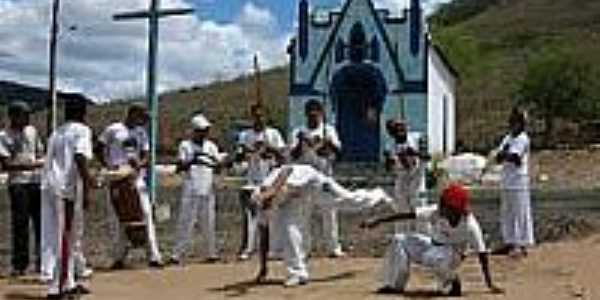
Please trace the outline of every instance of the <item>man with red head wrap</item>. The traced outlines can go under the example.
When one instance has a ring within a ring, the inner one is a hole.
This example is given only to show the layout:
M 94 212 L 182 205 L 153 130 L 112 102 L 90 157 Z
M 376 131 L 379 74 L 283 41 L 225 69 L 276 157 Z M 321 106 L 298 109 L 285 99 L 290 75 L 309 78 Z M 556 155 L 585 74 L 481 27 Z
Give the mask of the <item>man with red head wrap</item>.
M 410 264 L 415 263 L 423 266 L 435 275 L 439 282 L 441 292 L 450 296 L 458 296 L 462 295 L 461 281 L 456 271 L 469 250 L 478 253 L 484 279 L 487 285 L 493 293 L 499 293 L 503 291 L 493 284 L 489 270 L 488 253 L 478 221 L 470 210 L 470 197 L 468 191 L 460 184 L 450 184 L 443 191 L 438 204 L 416 208 L 413 212 L 398 213 L 390 216 L 366 221 L 361 226 L 371 228 L 383 223 L 407 220 L 423 220 L 430 221 L 434 226 L 433 235 L 428 235 L 413 233 L 403 233 L 395 234 L 384 258 L 383 271 L 383 281 L 384 285 L 378 292 L 385 293 L 402 293 L 406 286 L 410 273 Z

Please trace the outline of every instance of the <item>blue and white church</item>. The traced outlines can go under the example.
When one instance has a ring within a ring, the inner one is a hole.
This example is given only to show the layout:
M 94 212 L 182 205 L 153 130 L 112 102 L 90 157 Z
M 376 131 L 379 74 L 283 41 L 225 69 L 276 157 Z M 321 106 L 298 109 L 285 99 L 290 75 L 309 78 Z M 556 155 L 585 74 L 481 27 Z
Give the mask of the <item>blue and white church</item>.
M 327 122 L 335 126 L 343 143 L 342 161 L 377 162 L 390 141 L 385 132 L 385 121 L 392 118 L 404 118 L 409 124 L 411 133 L 419 136 L 427 146 L 430 153 L 450 153 L 454 151 L 456 141 L 455 128 L 456 87 L 458 76 L 441 51 L 431 43 L 420 0 L 410 0 L 410 4 L 397 15 L 390 13 L 390 9 L 376 8 L 371 0 L 344 0 L 341 7 L 328 11 L 312 8 L 308 0 L 300 0 L 298 10 L 298 26 L 296 36 L 291 40 L 288 50 L 290 61 L 289 130 L 304 123 L 304 104 L 311 99 L 322 101 L 327 113 Z

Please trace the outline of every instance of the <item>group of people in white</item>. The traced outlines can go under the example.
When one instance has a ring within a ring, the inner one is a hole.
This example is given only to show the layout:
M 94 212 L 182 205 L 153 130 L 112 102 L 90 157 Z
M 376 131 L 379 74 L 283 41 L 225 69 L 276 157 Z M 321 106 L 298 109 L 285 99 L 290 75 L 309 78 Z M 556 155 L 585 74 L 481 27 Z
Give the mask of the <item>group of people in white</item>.
M 190 136 L 179 144 L 177 170 L 183 179 L 178 216 L 176 222 L 176 241 L 166 263 L 179 265 L 184 262 L 196 222 L 201 220 L 208 262 L 220 260 L 215 237 L 216 221 L 214 176 L 224 168 L 231 168 L 247 178 L 239 194 L 242 213 L 242 238 L 239 259 L 246 260 L 258 252 L 261 263 L 257 281 L 262 283 L 268 274 L 267 261 L 269 257 L 282 257 L 289 275 L 284 285 L 290 287 L 306 284 L 310 278 L 306 260 L 313 246 L 311 236 L 311 216 L 316 212 L 322 219 L 325 246 L 331 258 L 345 256 L 339 237 L 338 210 L 368 209 L 381 204 L 388 204 L 396 211 L 393 215 L 365 220 L 360 226 L 367 229 L 386 222 L 397 222 L 395 233 L 384 259 L 382 293 L 403 293 L 409 277 L 411 263 L 421 264 L 433 272 L 440 281 L 440 290 L 449 295 L 461 295 L 461 283 L 456 271 L 469 249 L 478 253 L 485 281 L 493 292 L 503 292 L 493 283 L 489 268 L 488 253 L 479 224 L 471 208 L 469 192 L 459 184 L 450 184 L 443 188 L 438 204 L 429 205 L 421 193 L 428 156 L 403 120 L 388 120 L 386 129 L 393 143 L 384 153 L 386 168 L 395 175 L 395 187 L 391 198 L 381 189 L 348 190 L 333 178 L 333 163 L 343 147 L 334 127 L 324 123 L 324 110 L 319 100 L 309 100 L 305 106 L 306 124 L 293 130 L 288 145 L 278 130 L 267 125 L 264 108 L 258 104 L 251 107 L 252 127 L 240 133 L 236 152 L 230 155 L 224 154 L 210 138 L 211 123 L 203 114 L 195 114 L 190 121 Z M 53 132 L 45 149 L 35 128 L 29 124 L 30 109 L 25 102 L 14 102 L 8 109 L 9 125 L 0 134 L 0 162 L 2 169 L 9 172 L 9 191 L 11 203 L 13 250 L 12 263 L 14 277 L 24 275 L 29 265 L 29 222 L 33 223 L 36 235 L 37 268 L 43 281 L 48 282 L 48 299 L 57 299 L 90 292 L 83 282 L 93 274 L 87 265 L 82 247 L 84 211 L 92 202 L 92 189 L 98 185 L 90 164 L 95 154 L 104 169 L 115 170 L 126 167 L 134 171 L 134 184 L 139 196 L 150 268 L 162 268 L 165 262 L 159 250 L 152 205 L 149 199 L 145 180 L 148 161 L 149 141 L 144 127 L 148 118 L 144 107 L 136 104 L 129 108 L 124 121 L 109 125 L 99 136 L 95 148 L 91 129 L 86 123 L 86 103 L 75 101 L 65 105 L 64 123 Z M 528 169 L 529 139 L 525 131 L 525 114 L 515 109 L 510 118 L 510 131 L 497 150 L 496 161 L 504 165 L 501 214 L 502 234 L 505 244 L 498 252 L 523 257 L 534 242 L 530 202 Z M 111 234 L 114 239 L 113 269 L 124 269 L 130 242 L 116 216 Z

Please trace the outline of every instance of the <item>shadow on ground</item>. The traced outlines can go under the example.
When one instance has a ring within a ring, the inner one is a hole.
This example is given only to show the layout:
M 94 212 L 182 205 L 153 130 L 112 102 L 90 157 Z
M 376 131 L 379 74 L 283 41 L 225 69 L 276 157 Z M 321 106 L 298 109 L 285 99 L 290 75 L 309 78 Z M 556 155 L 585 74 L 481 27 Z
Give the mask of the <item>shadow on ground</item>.
M 240 297 L 245 295 L 253 289 L 268 286 L 282 286 L 284 282 L 283 280 L 275 280 L 271 279 L 258 283 L 254 280 L 249 280 L 226 285 L 221 287 L 215 288 L 210 288 L 207 290 L 211 292 L 222 293 L 226 293 L 226 297 Z M 350 279 L 356 277 L 359 272 L 351 271 L 324 277 L 316 278 L 310 280 L 311 283 L 324 283 L 337 281 L 341 280 Z

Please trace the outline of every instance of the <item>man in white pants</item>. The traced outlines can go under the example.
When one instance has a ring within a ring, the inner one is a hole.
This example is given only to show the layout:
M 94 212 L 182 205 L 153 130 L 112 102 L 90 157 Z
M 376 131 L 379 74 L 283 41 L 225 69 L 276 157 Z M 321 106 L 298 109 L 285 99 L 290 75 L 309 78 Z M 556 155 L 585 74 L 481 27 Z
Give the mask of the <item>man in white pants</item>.
M 52 195 L 43 190 L 41 207 L 42 221 L 41 252 L 40 281 L 45 282 L 49 282 L 52 278 L 52 274 L 57 262 L 56 243 L 58 239 L 57 234 L 59 233 L 54 229 L 57 227 Z M 82 201 L 75 202 L 73 221 L 76 225 L 73 227 L 76 229 L 73 243 L 73 256 L 75 267 L 75 275 L 77 279 L 89 279 L 93 274 L 93 269 L 87 265 L 87 260 L 84 254 L 83 247 L 83 239 L 85 227 L 84 220 L 84 210 Z
M 387 170 L 394 173 L 395 177 L 394 186 L 394 197 L 396 201 L 394 208 L 397 211 L 408 211 L 414 208 L 425 205 L 423 199 L 419 197 L 419 192 L 423 185 L 424 175 L 424 168 L 426 164 L 427 154 L 420 153 L 419 144 L 417 134 L 408 134 L 408 124 L 403 120 L 390 119 L 386 123 L 386 128 L 387 132 L 393 140 L 393 145 L 389 146 L 385 153 L 385 165 Z M 426 233 L 428 224 L 416 224 L 413 222 L 399 222 L 395 224 L 395 233 L 419 232 Z
M 48 262 L 52 266 L 51 278 L 48 291 L 48 299 L 60 299 L 66 296 L 89 293 L 88 289 L 81 284 L 75 274 L 75 247 L 79 246 L 76 241 L 83 225 L 83 220 L 75 221 L 75 212 L 77 205 L 85 208 L 90 204 L 90 192 L 93 185 L 93 180 L 89 173 L 88 164 L 92 157 L 92 131 L 85 123 L 86 105 L 83 101 L 76 101 L 65 104 L 65 115 L 66 123 L 55 130 L 49 139 L 47 157 L 42 177 L 42 184 L 49 207 L 47 215 L 43 216 L 47 220 L 42 222 L 42 226 L 50 225 L 54 227 L 44 229 L 43 232 L 54 233 L 50 237 L 56 238 L 53 242 L 48 244 L 53 248 L 51 253 L 56 254 L 56 258 Z
M 333 176 L 333 163 L 340 152 L 342 146 L 336 130 L 333 126 L 324 123 L 324 112 L 322 104 L 317 100 L 312 99 L 305 104 L 306 125 L 294 129 L 291 134 L 290 140 L 291 157 L 294 163 L 311 165 L 316 169 L 328 176 Z M 333 207 L 329 207 L 318 205 L 323 201 L 317 200 L 307 202 L 306 212 L 305 229 L 307 251 L 312 251 L 312 239 L 311 228 L 312 214 L 315 209 L 320 213 L 322 220 L 324 238 L 329 256 L 333 258 L 345 256 L 339 240 L 339 229 L 337 208 Z M 314 197 L 327 197 L 327 195 L 319 194 L 315 194 Z
M 332 178 L 326 175 L 309 165 L 292 164 L 283 166 L 272 171 L 259 187 L 255 189 L 252 198 L 262 209 L 271 209 L 272 204 L 276 204 L 279 216 L 278 222 L 274 222 L 272 226 L 278 226 L 282 235 L 284 260 L 288 273 L 288 277 L 284 284 L 287 288 L 305 284 L 309 281 L 309 274 L 306 262 L 306 256 L 301 227 L 304 222 L 302 208 L 306 201 L 321 201 L 320 205 L 353 210 L 373 207 L 382 202 L 391 203 L 392 199 L 387 196 L 382 189 L 350 191 L 341 186 Z M 265 280 L 267 273 L 266 254 L 261 256 L 261 269 L 257 279 L 260 283 Z M 329 197 L 310 197 L 315 194 L 325 194 Z M 262 216 L 268 216 L 268 212 L 264 211 Z M 261 246 L 261 252 L 265 250 Z
M 213 181 L 214 172 L 220 168 L 220 164 L 224 156 L 217 147 L 208 137 L 211 124 L 203 115 L 199 114 L 192 118 L 191 123 L 193 130 L 191 139 L 182 141 L 179 146 L 178 171 L 183 173 L 183 185 L 177 225 L 177 238 L 169 264 L 180 264 L 182 257 L 192 240 L 191 236 L 199 215 L 202 222 L 203 235 L 207 245 L 207 262 L 215 262 L 219 260 L 216 245 L 215 226 L 215 197 Z
M 280 164 L 283 159 L 283 154 L 286 145 L 280 133 L 277 129 L 267 126 L 265 118 L 264 108 L 257 104 L 251 106 L 251 113 L 253 120 L 253 127 L 242 132 L 239 137 L 237 155 L 237 164 L 246 164 L 246 184 L 242 189 L 240 196 L 240 202 L 242 209 L 242 239 L 239 254 L 239 260 L 247 260 L 255 251 L 256 245 L 257 221 L 257 208 L 249 201 L 251 191 L 261 183 L 271 170 Z M 279 248 L 278 243 L 275 239 L 272 243 L 272 248 Z
M 525 130 L 526 118 L 524 113 L 518 109 L 514 109 L 509 119 L 510 133 L 506 135 L 498 149 L 497 162 L 503 164 L 503 169 L 501 183 L 502 188 L 501 193 L 501 227 L 502 235 L 505 246 L 495 252 L 502 254 L 506 253 L 514 257 L 527 256 L 527 248 L 534 245 L 534 228 L 531 207 L 528 166 L 530 146 L 530 140 Z
M 110 170 L 117 170 L 124 167 L 131 167 L 137 172 L 136 187 L 138 191 L 145 222 L 149 257 L 149 266 L 154 269 L 163 267 L 162 258 L 158 246 L 152 210 L 152 205 L 149 200 L 145 177 L 148 161 L 149 141 L 144 126 L 147 122 L 147 114 L 144 107 L 134 103 L 128 110 L 125 121 L 112 124 L 106 128 L 99 138 L 99 158 L 104 167 Z M 115 261 L 112 267 L 114 269 L 121 269 L 125 267 L 124 261 L 128 253 L 129 243 L 125 232 L 115 215 L 113 222 L 112 233 L 115 239 L 114 254 Z
M 417 233 L 395 234 L 385 256 L 383 263 L 383 287 L 377 292 L 382 293 L 403 293 L 409 280 L 411 263 L 419 264 L 434 274 L 440 286 L 440 292 L 448 296 L 462 296 L 462 286 L 457 271 L 469 248 L 477 252 L 485 282 L 493 293 L 503 293 L 503 290 L 494 285 L 490 274 L 488 254 L 480 227 L 475 217 L 470 211 L 469 194 L 461 185 L 451 184 L 443 191 L 439 205 L 434 205 L 419 207 L 413 212 L 402 212 L 386 217 L 369 220 L 360 225 L 364 227 L 372 228 L 380 224 L 388 222 L 419 219 L 429 220 L 435 223 L 434 235 L 426 235 Z

